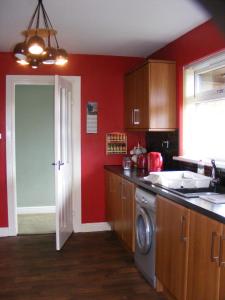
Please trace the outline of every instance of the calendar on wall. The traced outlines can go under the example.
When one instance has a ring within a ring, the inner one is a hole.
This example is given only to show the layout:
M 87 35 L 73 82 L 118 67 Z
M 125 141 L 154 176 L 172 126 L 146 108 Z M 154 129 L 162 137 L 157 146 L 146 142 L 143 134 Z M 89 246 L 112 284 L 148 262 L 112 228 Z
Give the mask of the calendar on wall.
M 86 129 L 86 133 L 90 133 L 95 134 L 98 132 L 98 106 L 97 102 L 88 102 L 87 105 L 87 112 Z

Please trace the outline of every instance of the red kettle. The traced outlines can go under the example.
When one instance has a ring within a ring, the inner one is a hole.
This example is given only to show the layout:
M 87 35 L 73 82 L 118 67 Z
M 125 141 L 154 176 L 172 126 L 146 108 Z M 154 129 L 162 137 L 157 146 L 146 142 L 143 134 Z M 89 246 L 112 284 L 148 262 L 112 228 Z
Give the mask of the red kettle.
M 147 154 L 148 166 L 148 171 L 151 172 L 158 172 L 162 170 L 163 166 L 163 159 L 160 152 L 150 152 Z

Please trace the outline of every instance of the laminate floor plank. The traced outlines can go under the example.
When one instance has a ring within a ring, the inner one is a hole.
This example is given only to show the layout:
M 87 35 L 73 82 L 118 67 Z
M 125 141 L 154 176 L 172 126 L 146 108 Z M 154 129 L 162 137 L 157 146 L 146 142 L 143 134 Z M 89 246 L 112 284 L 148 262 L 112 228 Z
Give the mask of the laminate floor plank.
M 156 293 L 146 281 L 142 277 L 135 267 L 132 256 L 125 250 L 112 232 L 100 232 L 96 233 L 89 233 L 73 234 L 61 252 L 55 252 L 55 234 L 43 235 L 27 235 L 0 239 L 0 300 L 165 300 L 164 296 Z

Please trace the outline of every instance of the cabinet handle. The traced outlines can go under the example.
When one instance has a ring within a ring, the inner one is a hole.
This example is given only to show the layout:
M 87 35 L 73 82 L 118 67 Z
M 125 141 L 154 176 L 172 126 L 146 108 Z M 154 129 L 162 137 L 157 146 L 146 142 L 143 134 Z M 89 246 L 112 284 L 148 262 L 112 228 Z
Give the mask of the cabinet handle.
M 225 240 L 225 236 L 221 236 L 220 239 L 220 247 L 219 262 L 219 266 L 221 267 L 225 267 L 225 258 L 223 258 L 224 247 L 223 243 L 224 245 Z
M 139 125 L 140 123 L 139 117 L 140 113 L 140 109 L 133 109 L 133 124 L 135 125 Z
M 185 230 L 186 220 L 185 216 L 181 216 L 180 225 L 181 230 L 180 233 L 180 239 L 182 242 L 186 242 L 187 238 L 185 235 Z
M 215 250 L 215 240 L 217 236 L 217 233 L 216 232 L 212 232 L 211 243 L 211 261 L 214 262 L 218 262 L 219 258 L 219 256 L 217 256 L 214 254 Z

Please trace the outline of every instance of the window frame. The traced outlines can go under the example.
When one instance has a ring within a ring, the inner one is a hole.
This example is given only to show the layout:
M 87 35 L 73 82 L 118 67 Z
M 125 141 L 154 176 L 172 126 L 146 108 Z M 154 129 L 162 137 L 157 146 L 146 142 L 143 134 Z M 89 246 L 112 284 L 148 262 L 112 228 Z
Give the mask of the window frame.
M 211 158 L 200 157 L 200 155 L 193 155 L 193 148 L 192 153 L 188 154 L 187 147 L 187 138 L 188 134 L 187 133 L 188 129 L 186 124 L 188 123 L 187 118 L 187 113 L 188 105 L 195 104 L 207 102 L 212 101 L 223 100 L 223 98 L 225 102 L 225 88 L 222 96 L 221 94 L 217 97 L 208 98 L 203 99 L 199 98 L 196 94 L 196 74 L 207 71 L 213 70 L 217 68 L 225 67 L 225 51 L 221 51 L 203 59 L 194 62 L 183 67 L 183 94 L 182 117 L 182 131 L 183 139 L 182 143 L 183 153 L 184 154 L 183 159 L 188 158 L 186 159 L 198 162 L 201 158 L 205 163 L 205 164 L 209 164 Z M 225 166 L 225 153 L 221 160 L 216 159 L 220 164 Z M 196 109 L 196 105 L 192 105 L 192 109 Z M 191 76 L 188 80 L 187 76 Z M 196 118 L 196 115 L 192 117 Z

